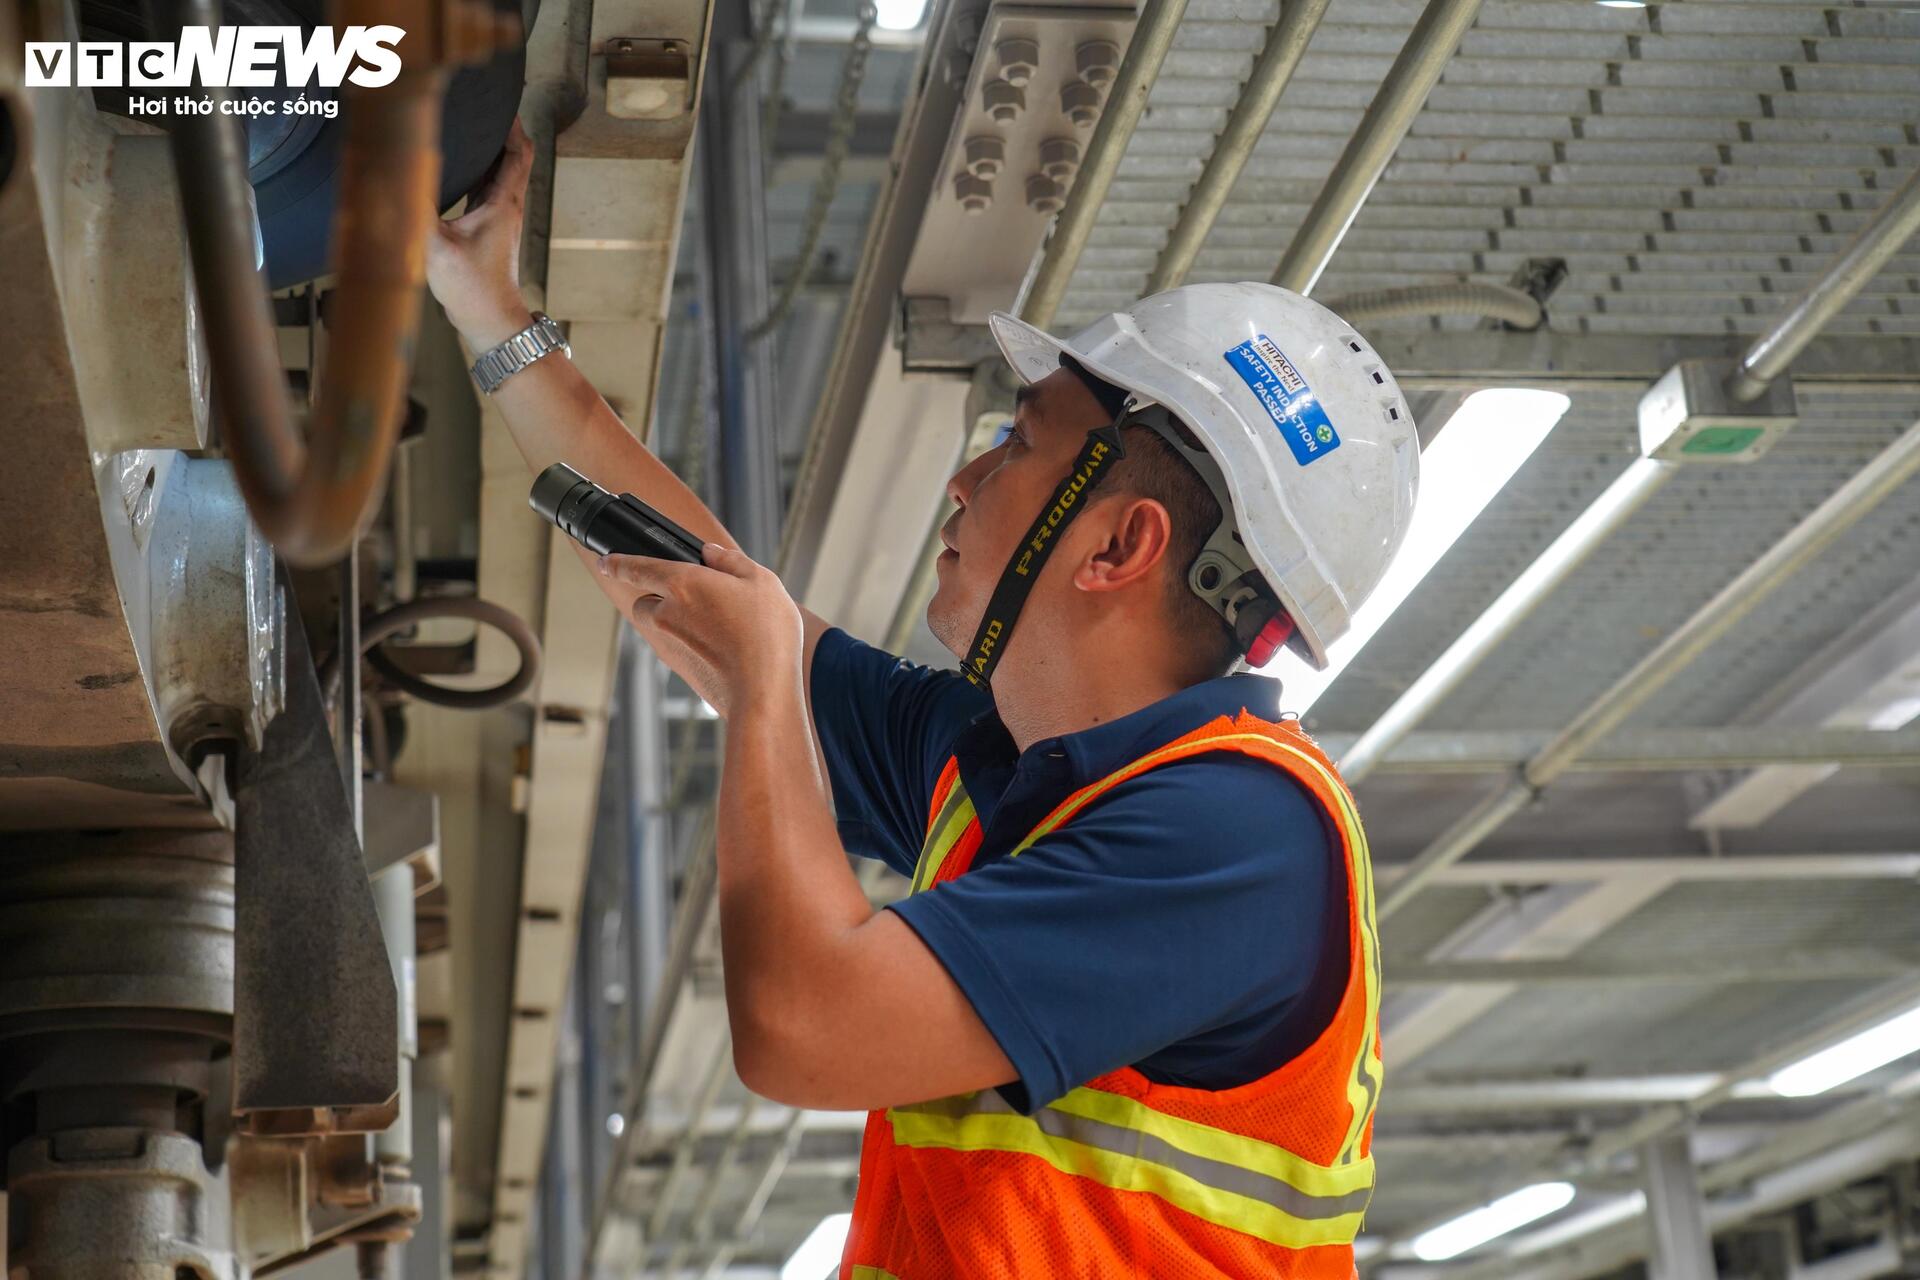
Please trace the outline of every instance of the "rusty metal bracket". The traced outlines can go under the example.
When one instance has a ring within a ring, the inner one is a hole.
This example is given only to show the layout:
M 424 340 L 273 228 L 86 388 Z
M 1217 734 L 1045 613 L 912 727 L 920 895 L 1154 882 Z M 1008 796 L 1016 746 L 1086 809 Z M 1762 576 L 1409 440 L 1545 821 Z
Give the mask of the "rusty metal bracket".
M 262 1136 L 379 1131 L 392 1122 L 398 1107 L 397 994 L 343 781 L 326 725 L 321 693 L 302 626 L 286 627 L 287 706 L 267 729 L 261 750 L 240 755 L 236 794 L 236 905 L 234 1109 L 240 1129 Z
M 610 116 L 631 119 L 671 119 L 685 114 L 690 108 L 693 79 L 692 64 L 687 44 L 681 40 L 620 37 L 606 42 L 607 110 Z

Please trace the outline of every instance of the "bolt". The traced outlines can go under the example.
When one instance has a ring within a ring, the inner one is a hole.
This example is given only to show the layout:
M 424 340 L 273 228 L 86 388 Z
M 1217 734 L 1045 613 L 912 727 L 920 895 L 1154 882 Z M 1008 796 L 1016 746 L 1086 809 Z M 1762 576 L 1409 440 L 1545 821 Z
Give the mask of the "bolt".
M 1028 178 L 1026 186 L 1027 203 L 1034 211 L 1048 215 L 1058 212 L 1064 206 L 1064 188 L 1057 182 L 1043 173 L 1035 173 Z
M 1083 79 L 1089 84 L 1097 88 L 1103 88 L 1113 80 L 1117 74 L 1120 58 L 1118 46 L 1110 40 L 1098 39 L 1081 43 L 1076 50 L 1076 64 Z
M 986 83 L 983 90 L 983 104 L 990 119 L 1001 124 L 1012 123 L 1026 107 L 1026 98 L 1024 90 L 1003 80 L 993 80 Z
M 1008 38 L 998 42 L 994 48 L 1001 65 L 1001 77 L 1009 84 L 1022 88 L 1030 83 L 1038 67 L 1039 53 L 1037 42 L 1027 38 Z
M 992 189 L 989 181 L 972 173 L 964 171 L 954 176 L 955 196 L 964 211 L 970 215 L 978 215 L 987 211 L 992 205 Z
M 1039 156 L 1041 172 L 1061 183 L 1069 181 L 1077 171 L 1081 158 L 1081 149 L 1077 140 L 1067 137 L 1050 137 L 1040 143 Z
M 993 135 L 974 135 L 965 139 L 963 146 L 963 155 L 967 171 L 978 178 L 989 181 L 998 175 L 1005 163 L 1005 146 L 1002 139 Z
M 1063 110 L 1075 127 L 1084 129 L 1092 126 L 1097 120 L 1100 113 L 1101 99 L 1099 91 L 1085 81 L 1076 81 L 1066 85 L 1061 92 L 1061 101 Z

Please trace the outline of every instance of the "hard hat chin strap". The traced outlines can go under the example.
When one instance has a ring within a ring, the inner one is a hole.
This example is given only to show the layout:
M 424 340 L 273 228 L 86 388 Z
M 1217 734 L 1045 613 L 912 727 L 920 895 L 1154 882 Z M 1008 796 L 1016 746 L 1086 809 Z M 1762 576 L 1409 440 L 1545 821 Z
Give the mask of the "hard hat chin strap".
M 1125 453 L 1120 433 L 1133 409 L 1133 400 L 1126 401 L 1112 423 L 1089 432 L 1070 471 L 1015 549 L 990 599 L 960 670 L 973 686 L 985 688 L 1004 653 L 1014 625 L 1046 561 L 1059 540 L 1059 535 L 1085 507 L 1090 493 L 1101 484 Z

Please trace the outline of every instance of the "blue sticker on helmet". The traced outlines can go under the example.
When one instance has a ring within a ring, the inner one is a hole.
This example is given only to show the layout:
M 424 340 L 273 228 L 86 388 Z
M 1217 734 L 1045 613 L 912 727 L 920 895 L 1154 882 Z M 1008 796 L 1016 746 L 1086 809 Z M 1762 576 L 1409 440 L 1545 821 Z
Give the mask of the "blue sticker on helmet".
M 1225 359 L 1252 391 L 1287 442 L 1297 462 L 1304 466 L 1336 450 L 1342 442 L 1321 405 L 1299 371 L 1266 335 L 1262 334 L 1223 353 Z

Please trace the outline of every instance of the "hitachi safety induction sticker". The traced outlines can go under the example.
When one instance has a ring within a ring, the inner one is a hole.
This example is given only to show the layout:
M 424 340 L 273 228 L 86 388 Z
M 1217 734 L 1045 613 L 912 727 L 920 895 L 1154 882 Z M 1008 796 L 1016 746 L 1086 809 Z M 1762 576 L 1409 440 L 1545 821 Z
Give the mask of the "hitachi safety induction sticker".
M 1305 466 L 1338 448 L 1341 441 L 1319 401 L 1298 370 L 1266 335 L 1262 334 L 1225 352 L 1224 358 L 1258 398 L 1271 420 L 1285 438 L 1297 462 Z

